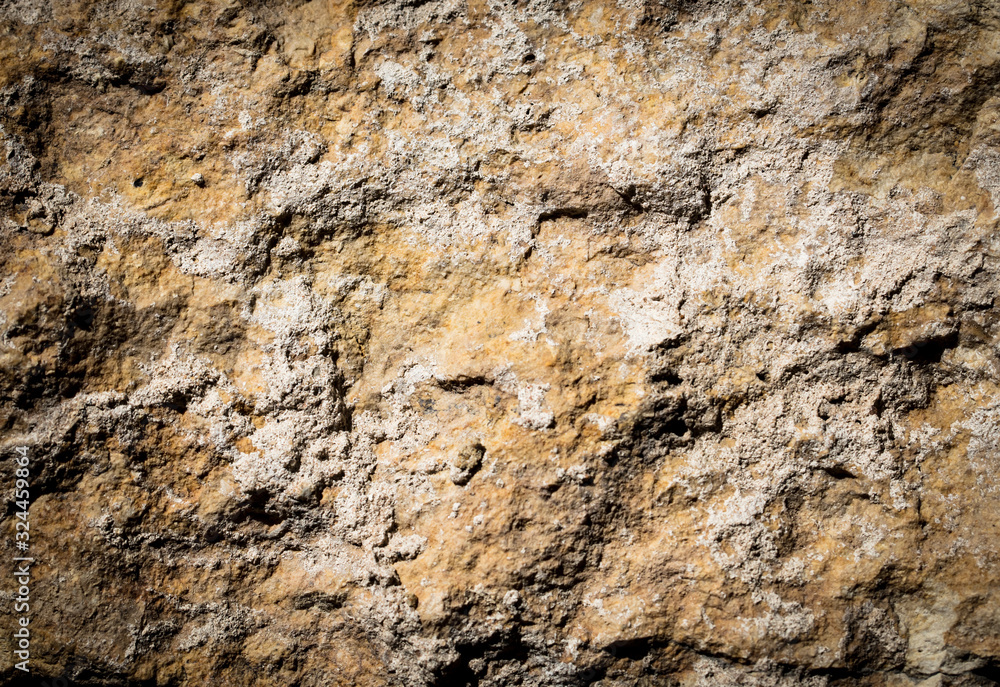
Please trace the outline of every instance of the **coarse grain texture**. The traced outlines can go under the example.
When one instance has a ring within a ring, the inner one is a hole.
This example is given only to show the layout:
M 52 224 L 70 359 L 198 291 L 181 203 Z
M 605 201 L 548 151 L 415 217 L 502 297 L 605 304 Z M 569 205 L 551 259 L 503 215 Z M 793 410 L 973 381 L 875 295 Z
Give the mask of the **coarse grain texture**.
M 15 448 L 31 455 L 32 663 L 34 675 L 99 686 L 367 686 L 984 687 L 1000 680 L 1000 240 L 1000 4 L 943 0 L 581 0 L 10 0 L 0 5 L 0 469 L 5 504 L 13 493 Z M 0 679 L 15 685 L 11 633 L 4 629 Z M 14 557 L 14 507 L 3 510 L 3 559 Z M 12 586 L 3 583 L 0 627 L 15 627 Z

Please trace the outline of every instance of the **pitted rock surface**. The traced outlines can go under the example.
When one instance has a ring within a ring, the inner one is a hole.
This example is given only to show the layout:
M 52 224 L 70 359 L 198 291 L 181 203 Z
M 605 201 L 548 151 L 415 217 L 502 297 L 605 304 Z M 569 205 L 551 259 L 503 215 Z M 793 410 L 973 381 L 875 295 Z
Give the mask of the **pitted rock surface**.
M 460 0 L 8 0 L 0 8 L 0 475 L 11 505 L 17 447 L 31 455 L 32 675 L 94 686 L 244 685 L 921 687 L 994 685 L 1000 678 L 1000 240 L 1000 4 L 956 1 Z M 14 506 L 4 505 L 3 558 L 14 558 Z M 6 581 L 0 620 L 8 643 L 17 619 Z M 11 644 L 4 646 L 0 678 L 16 685 Z

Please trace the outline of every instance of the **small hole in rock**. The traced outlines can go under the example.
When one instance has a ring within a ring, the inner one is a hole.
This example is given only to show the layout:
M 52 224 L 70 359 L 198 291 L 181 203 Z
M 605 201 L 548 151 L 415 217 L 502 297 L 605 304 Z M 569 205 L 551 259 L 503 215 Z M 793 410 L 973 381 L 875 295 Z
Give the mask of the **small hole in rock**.
M 674 418 L 667 421 L 663 426 L 663 430 L 667 433 L 682 437 L 689 431 L 689 428 L 684 420 L 680 418 Z
M 138 178 L 133 181 L 133 186 L 136 188 L 142 187 L 144 182 L 143 178 Z

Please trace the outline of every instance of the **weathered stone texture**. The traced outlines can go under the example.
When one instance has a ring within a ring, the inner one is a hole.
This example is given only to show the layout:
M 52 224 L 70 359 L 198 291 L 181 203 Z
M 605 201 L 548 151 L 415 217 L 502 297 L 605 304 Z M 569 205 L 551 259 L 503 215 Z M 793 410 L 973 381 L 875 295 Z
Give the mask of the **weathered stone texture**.
M 32 459 L 33 665 L 37 674 L 89 685 L 605 685 L 884 687 L 986 686 L 1000 681 L 1000 232 L 1000 4 L 941 0 L 693 1 L 8 0 L 0 5 L 0 471 L 5 499 L 14 491 L 14 447 L 27 446 Z M 13 557 L 13 505 L 4 510 L 3 559 Z M 0 627 L 15 627 L 5 582 Z M 5 643 L 0 679 L 15 678 Z

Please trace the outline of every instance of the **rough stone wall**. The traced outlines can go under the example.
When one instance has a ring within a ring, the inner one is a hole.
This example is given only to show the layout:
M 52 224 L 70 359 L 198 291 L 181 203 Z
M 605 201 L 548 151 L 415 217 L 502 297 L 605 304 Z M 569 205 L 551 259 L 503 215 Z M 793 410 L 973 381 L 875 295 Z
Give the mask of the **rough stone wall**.
M 0 428 L 4 567 L 14 555 L 14 451 L 25 446 L 31 458 L 32 672 L 82 685 L 639 685 L 787 687 L 995 685 L 1000 676 L 1000 326 L 995 305 L 1000 258 L 1000 5 L 993 1 L 461 0 L 5 0 L 0 6 Z M 4 575 L 0 678 L 12 682 L 13 593 Z

